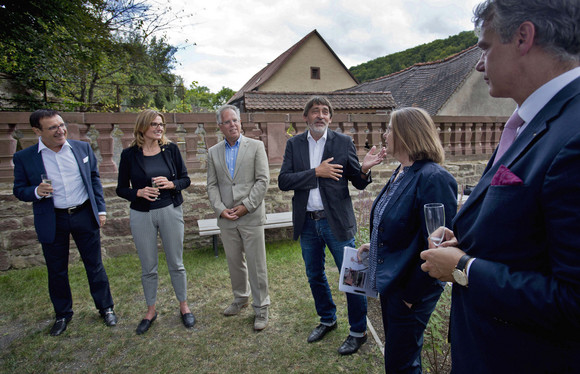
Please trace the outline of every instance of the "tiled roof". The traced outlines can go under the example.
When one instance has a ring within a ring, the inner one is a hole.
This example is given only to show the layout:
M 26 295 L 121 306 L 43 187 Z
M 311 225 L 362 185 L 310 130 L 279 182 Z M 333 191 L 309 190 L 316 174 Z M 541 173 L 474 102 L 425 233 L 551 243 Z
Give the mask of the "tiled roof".
M 390 92 L 349 92 L 315 93 L 261 92 L 254 91 L 245 93 L 245 111 L 285 110 L 292 111 L 302 111 L 307 101 L 313 96 L 317 95 L 327 97 L 332 104 L 335 110 L 376 109 L 392 109 L 397 105 Z
M 341 64 L 346 72 L 351 75 L 354 81 L 359 82 L 346 67 L 326 42 L 315 29 L 283 53 L 253 76 L 231 99 L 227 102 L 232 103 L 243 97 L 245 92 L 256 90 L 275 74 L 287 61 L 312 35 L 317 35 L 335 57 L 337 61 Z
M 481 51 L 476 45 L 445 59 L 436 61 L 416 64 L 401 71 L 370 81 L 362 83 L 354 87 L 343 90 L 341 92 L 373 92 L 390 91 L 393 95 L 398 107 L 418 106 L 425 109 L 432 115 L 436 114 L 463 83 L 469 74 L 475 67 L 481 55 Z

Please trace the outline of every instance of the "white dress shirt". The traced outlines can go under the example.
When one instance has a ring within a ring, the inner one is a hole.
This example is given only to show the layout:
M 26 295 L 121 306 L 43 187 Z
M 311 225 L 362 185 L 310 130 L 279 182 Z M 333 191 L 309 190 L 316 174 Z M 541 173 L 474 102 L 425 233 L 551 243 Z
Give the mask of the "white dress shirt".
M 309 151 L 310 167 L 315 168 L 319 166 L 322 161 L 323 152 L 327 137 L 327 131 L 326 129 L 321 138 L 317 142 L 311 135 L 309 130 L 308 133 L 307 138 L 309 146 Z M 309 196 L 307 204 L 307 211 L 315 211 L 324 210 L 319 188 L 317 187 L 310 190 Z
M 67 140 L 59 152 L 55 152 L 44 145 L 41 137 L 39 140 L 39 152 L 41 153 L 45 169 L 49 179 L 52 181 L 53 193 L 52 199 L 53 199 L 55 208 L 64 209 L 80 205 L 86 201 L 89 197 L 82 179 L 78 164 L 72 151 L 72 149 Z

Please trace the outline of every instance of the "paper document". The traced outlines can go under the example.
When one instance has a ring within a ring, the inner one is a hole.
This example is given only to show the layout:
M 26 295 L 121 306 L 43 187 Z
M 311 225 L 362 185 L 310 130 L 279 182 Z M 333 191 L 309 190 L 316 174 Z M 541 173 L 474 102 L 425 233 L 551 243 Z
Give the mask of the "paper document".
M 357 249 L 351 247 L 345 246 L 342 266 L 339 281 L 339 290 L 345 292 L 377 298 L 378 294 L 377 292 L 372 290 L 370 283 L 369 270 L 369 263 L 368 252 L 365 252 L 366 257 L 360 262 L 358 260 L 357 253 Z

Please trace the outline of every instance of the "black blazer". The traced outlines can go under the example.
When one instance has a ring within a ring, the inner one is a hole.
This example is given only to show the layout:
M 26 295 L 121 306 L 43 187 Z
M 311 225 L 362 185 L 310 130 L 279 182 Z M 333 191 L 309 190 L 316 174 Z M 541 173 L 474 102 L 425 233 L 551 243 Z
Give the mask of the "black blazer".
M 117 195 L 130 201 L 130 207 L 135 210 L 145 212 L 149 211 L 150 202 L 143 198 L 137 197 L 138 190 L 147 186 L 151 186 L 151 181 L 146 174 L 142 149 L 137 146 L 133 146 L 123 150 L 120 161 L 118 177 L 118 184 L 116 190 Z M 161 153 L 170 173 L 169 179 L 175 184 L 175 189 L 170 191 L 174 206 L 180 206 L 183 202 L 181 191 L 189 186 L 191 182 L 188 176 L 187 170 L 177 146 L 173 143 L 161 146 Z
M 306 217 L 306 209 L 310 190 L 319 187 L 322 200 L 327 219 L 334 235 L 339 241 L 345 241 L 353 238 L 356 233 L 356 220 L 348 187 L 348 180 L 358 189 L 362 190 L 371 182 L 370 175 L 368 180 L 361 177 L 361 169 L 354 144 L 350 137 L 328 129 L 327 138 L 321 161 L 334 156 L 332 163 L 343 165 L 343 173 L 341 178 L 337 181 L 327 178 L 316 178 L 315 169 L 310 167 L 307 131 L 291 138 L 287 141 L 284 158 L 278 180 L 278 186 L 282 191 L 294 190 L 293 204 L 293 218 L 294 240 L 298 239 L 302 231 Z
M 417 303 L 434 292 L 441 292 L 441 283 L 421 270 L 420 253 L 428 248 L 428 233 L 426 229 L 424 210 L 424 205 L 428 203 L 443 203 L 445 207 L 445 223 L 447 227 L 451 227 L 451 222 L 457 211 L 457 184 L 453 176 L 438 164 L 427 160 L 423 160 L 414 162 L 389 201 L 381 217 L 377 241 L 378 248 L 376 282 L 377 288 L 381 294 L 395 289 L 399 290 L 404 300 L 413 304 Z M 387 183 L 373 204 L 371 212 L 370 228 L 372 233 L 376 203 L 389 185 Z

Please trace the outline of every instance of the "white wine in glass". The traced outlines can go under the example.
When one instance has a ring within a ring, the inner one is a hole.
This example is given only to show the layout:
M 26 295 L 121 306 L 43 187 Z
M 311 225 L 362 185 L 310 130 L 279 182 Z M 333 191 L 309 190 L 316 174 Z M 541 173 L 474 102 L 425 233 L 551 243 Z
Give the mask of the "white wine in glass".
M 43 183 L 47 184 L 52 185 L 52 183 L 51 179 L 49 179 L 47 174 L 41 174 L 42 183 Z M 48 197 L 52 197 L 52 193 L 48 193 L 46 196 L 48 199 Z
M 445 225 L 445 211 L 443 203 L 429 203 L 424 205 L 424 209 L 426 226 L 429 237 L 435 246 L 437 247 L 443 242 L 445 230 L 437 230 Z
M 159 188 L 159 187 L 155 181 L 153 177 L 151 180 L 152 187 L 155 188 Z M 155 200 L 159 200 L 160 199 L 158 195 L 155 199 Z

